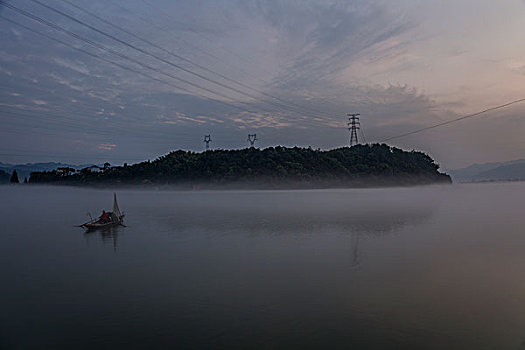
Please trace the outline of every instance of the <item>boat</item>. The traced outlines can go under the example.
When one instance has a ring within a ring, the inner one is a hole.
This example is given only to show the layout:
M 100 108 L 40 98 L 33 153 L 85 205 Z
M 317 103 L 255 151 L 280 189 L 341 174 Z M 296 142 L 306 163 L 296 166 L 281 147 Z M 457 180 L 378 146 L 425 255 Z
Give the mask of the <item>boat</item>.
M 117 226 L 124 226 L 123 224 L 124 214 L 120 212 L 117 201 L 116 192 L 114 194 L 113 208 L 111 212 L 107 212 L 103 211 L 102 215 L 96 219 L 85 223 L 79 226 L 91 230 L 109 228 Z

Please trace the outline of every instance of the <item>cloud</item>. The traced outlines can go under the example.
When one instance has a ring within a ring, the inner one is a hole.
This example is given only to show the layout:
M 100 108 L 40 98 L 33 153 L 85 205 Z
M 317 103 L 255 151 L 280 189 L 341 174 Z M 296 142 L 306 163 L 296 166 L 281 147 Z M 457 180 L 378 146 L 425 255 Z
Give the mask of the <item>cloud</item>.
M 55 80 L 59 83 L 69 88 L 70 89 L 80 91 L 85 91 L 85 87 L 84 87 L 80 85 L 76 85 L 70 81 L 54 73 L 49 73 L 48 76 Z
M 314 84 L 321 80 L 329 81 L 337 78 L 353 59 L 357 58 L 366 50 L 375 47 L 379 50 L 387 42 L 391 53 L 403 50 L 403 43 L 401 36 L 413 29 L 414 25 L 409 21 L 388 12 L 384 7 L 369 1 L 355 1 L 350 4 L 346 1 L 309 1 L 301 3 L 277 0 L 249 1 L 244 6 L 250 10 L 253 16 L 261 16 L 264 20 L 263 25 L 269 25 L 279 31 L 279 38 L 287 44 L 281 46 L 281 55 L 287 57 L 284 70 L 275 83 L 283 89 L 297 89 Z M 393 39 L 397 39 L 395 47 L 391 45 Z
M 100 150 L 112 150 L 117 146 L 114 144 L 100 144 L 96 147 Z
M 291 126 L 293 123 L 285 121 L 286 119 L 281 116 L 277 113 L 272 114 L 266 113 L 267 114 L 260 113 L 256 114 L 244 112 L 231 119 L 237 126 L 238 128 L 245 129 L 273 128 L 277 129 Z
M 53 59 L 56 64 L 60 66 L 74 71 L 85 75 L 89 75 L 90 71 L 81 61 L 77 60 L 74 61 L 65 59 L 58 57 L 54 57 Z
M 8 70 L 1 67 L 0 68 L 0 73 L 3 73 L 9 76 L 13 76 L 13 72 Z
M 97 2 L 83 4 L 101 16 L 190 60 L 266 93 L 262 94 L 228 81 L 105 26 L 101 28 L 174 62 L 259 97 L 253 100 L 197 78 L 105 38 L 103 44 L 168 73 L 232 97 L 228 106 L 198 95 L 213 97 L 210 93 L 191 87 L 189 93 L 116 67 L 7 24 L 1 27 L 0 67 L 3 88 L 0 92 L 0 104 L 33 113 L 45 109 L 50 120 L 66 118 L 69 129 L 83 130 L 87 124 L 117 136 L 114 147 L 102 138 L 91 139 L 93 132 L 83 136 L 91 150 L 111 148 L 116 156 L 125 150 L 137 152 L 137 157 L 164 152 L 171 148 L 202 149 L 202 133 L 212 133 L 217 146 L 221 141 L 224 147 L 245 147 L 246 133 L 257 130 L 261 146 L 282 143 L 327 148 L 347 144 L 346 114 L 356 112 L 362 114 L 363 130 L 371 142 L 460 115 L 464 111 L 495 103 L 522 93 L 525 49 L 519 43 L 521 19 L 510 1 L 502 5 L 487 1 L 441 2 L 424 2 L 416 6 L 412 0 L 398 0 L 395 5 L 385 0 L 232 0 L 226 1 L 160 0 L 149 6 L 140 0 L 119 2 L 127 11 L 117 5 Z M 433 142 L 431 132 L 426 138 L 398 141 L 400 146 L 426 148 L 444 157 L 455 152 L 467 136 L 463 134 L 454 141 L 448 132 L 438 137 L 451 142 Z M 105 57 L 163 80 L 183 84 L 165 76 L 103 52 Z M 68 132 L 65 123 L 44 124 L 45 118 L 35 118 L 34 127 L 44 125 L 57 135 Z M 99 36 L 86 30 L 82 35 L 94 40 Z M 493 25 L 479 19 L 494 15 Z M 35 28 L 57 34 L 35 23 Z M 0 139 L 0 147 L 11 145 Z M 81 17 L 88 22 L 95 23 L 93 18 Z M 478 11 L 470 11 L 474 3 Z M 78 12 L 65 6 L 74 15 Z M 85 50 L 95 50 L 85 44 Z
M 156 123 L 160 124 L 173 125 L 185 125 L 185 126 L 194 124 L 195 125 L 207 125 L 220 123 L 224 123 L 225 121 L 220 119 L 208 116 L 197 115 L 193 116 L 189 116 L 179 112 L 175 112 L 170 115 L 165 115 L 161 114 L 156 117 L 157 121 Z

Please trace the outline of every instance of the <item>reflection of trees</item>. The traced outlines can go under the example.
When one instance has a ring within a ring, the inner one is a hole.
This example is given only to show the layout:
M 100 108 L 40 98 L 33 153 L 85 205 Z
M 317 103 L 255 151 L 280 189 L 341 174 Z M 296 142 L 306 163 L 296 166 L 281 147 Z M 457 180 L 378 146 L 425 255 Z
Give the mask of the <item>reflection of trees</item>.
M 89 230 L 85 232 L 85 236 L 88 240 L 93 237 L 97 237 L 105 244 L 112 243 L 114 251 L 116 252 L 117 246 L 118 237 L 118 233 L 119 227 L 118 226 L 114 227 L 107 227 Z

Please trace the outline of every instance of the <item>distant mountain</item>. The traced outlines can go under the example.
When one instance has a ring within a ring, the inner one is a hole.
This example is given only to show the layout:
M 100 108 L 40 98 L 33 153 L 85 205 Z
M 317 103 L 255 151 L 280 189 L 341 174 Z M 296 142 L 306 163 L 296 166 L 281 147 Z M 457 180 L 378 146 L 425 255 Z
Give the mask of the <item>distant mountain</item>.
M 525 180 L 525 163 L 520 163 L 514 164 L 500 166 L 496 168 L 479 173 L 476 177 L 476 179 L 481 180 Z
M 454 181 L 458 182 L 481 181 L 494 181 L 517 180 L 525 180 L 525 159 L 512 160 L 514 161 L 495 163 L 474 164 L 468 167 L 460 169 L 452 170 L 448 172 Z
M 29 178 L 31 172 L 49 171 L 54 170 L 60 167 L 70 167 L 76 169 L 81 169 L 92 165 L 94 164 L 77 165 L 73 165 L 61 163 L 54 162 L 38 163 L 14 164 L 8 164 L 0 162 L 0 170 L 10 174 L 15 170 L 16 170 L 21 181 L 26 177 Z

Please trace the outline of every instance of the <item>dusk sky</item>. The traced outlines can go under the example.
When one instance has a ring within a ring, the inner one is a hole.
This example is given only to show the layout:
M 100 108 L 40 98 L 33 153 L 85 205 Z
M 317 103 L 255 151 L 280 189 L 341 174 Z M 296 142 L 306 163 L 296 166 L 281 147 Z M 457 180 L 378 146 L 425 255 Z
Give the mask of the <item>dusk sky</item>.
M 114 164 L 152 159 L 176 149 L 202 151 L 204 134 L 211 134 L 213 149 L 245 148 L 248 134 L 257 133 L 259 147 L 283 145 L 326 149 L 348 145 L 347 113 L 359 113 L 366 142 L 374 142 L 525 97 L 525 0 L 398 0 L 394 1 L 282 0 L 92 0 L 41 0 L 49 9 L 32 0 L 12 0 L 0 9 L 0 163 L 59 161 L 75 164 L 108 161 Z M 525 158 L 525 103 L 389 142 L 396 147 L 426 151 L 446 170 L 475 163 Z M 53 41 L 49 36 L 78 49 Z M 52 9 L 73 17 L 67 18 Z

